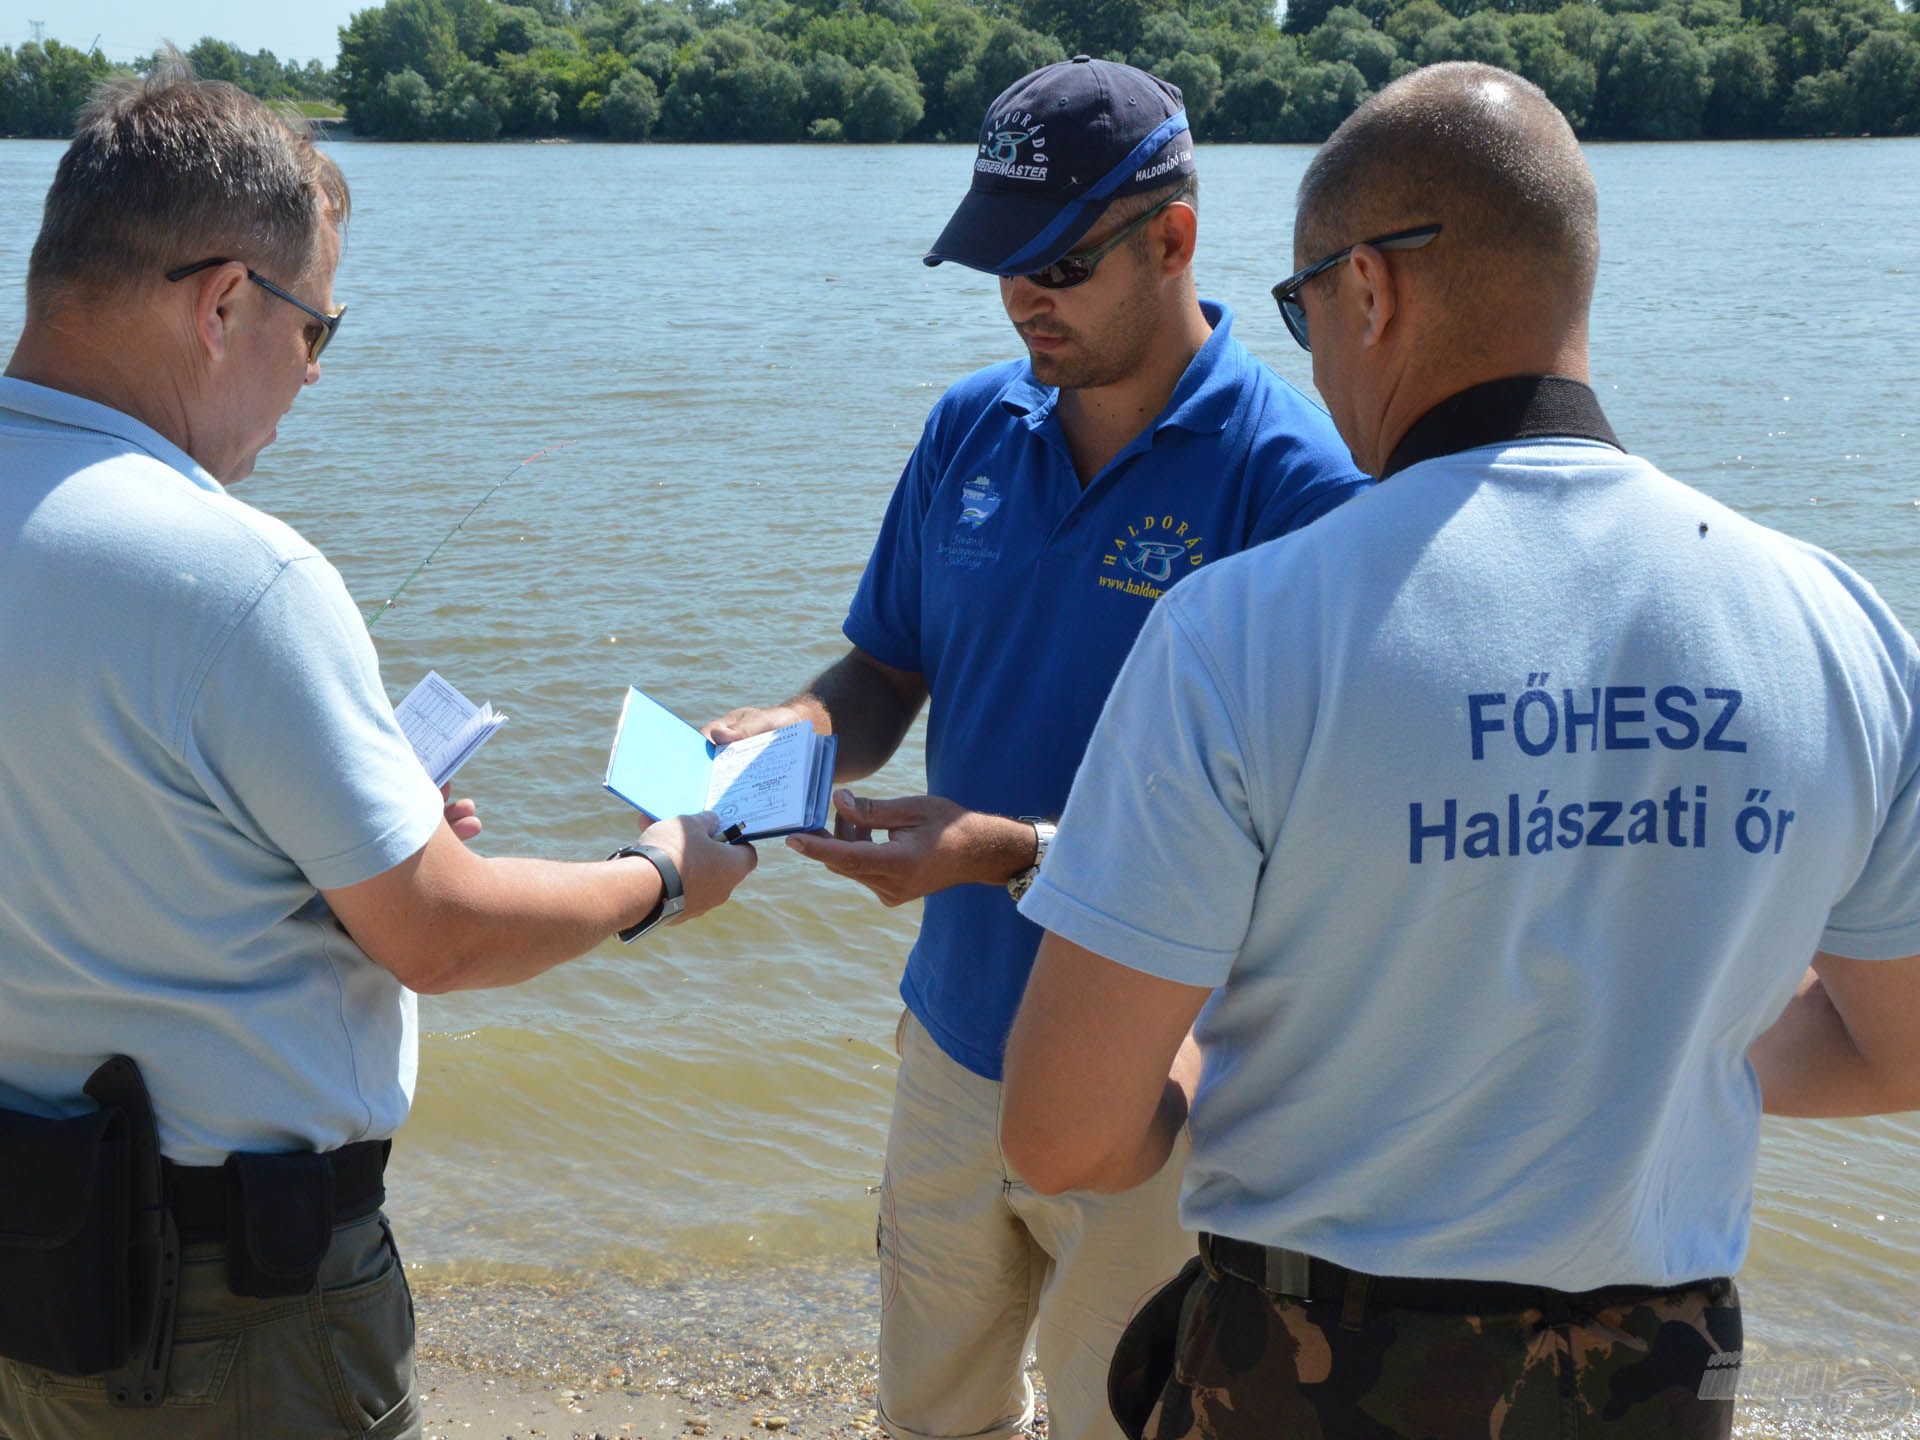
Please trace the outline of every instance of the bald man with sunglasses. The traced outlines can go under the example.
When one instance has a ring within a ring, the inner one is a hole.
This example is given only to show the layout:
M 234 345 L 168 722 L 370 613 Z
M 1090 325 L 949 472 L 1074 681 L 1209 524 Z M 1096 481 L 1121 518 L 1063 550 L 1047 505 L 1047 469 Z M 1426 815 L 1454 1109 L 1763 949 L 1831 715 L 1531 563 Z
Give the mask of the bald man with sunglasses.
M 1625 450 L 1593 389 L 1587 343 L 1600 254 L 1599 197 L 1580 143 L 1550 97 L 1517 74 L 1452 62 L 1409 73 L 1366 101 L 1319 150 L 1299 187 L 1292 275 L 1273 290 L 1343 436 L 1380 485 L 1305 534 L 1213 568 L 1155 607 L 1092 738 L 1046 869 L 1021 905 L 1048 933 L 1008 1046 L 1002 1136 L 1020 1172 L 1040 1190 L 1132 1184 L 1187 1147 L 1183 1217 L 1201 1233 L 1196 1258 L 1129 1326 L 1112 1373 L 1115 1408 L 1136 1440 L 1309 1435 L 1334 1440 L 1724 1440 L 1733 1433 L 1744 1324 L 1734 1276 L 1748 1250 L 1761 1113 L 1840 1117 L 1920 1105 L 1920 649 L 1867 583 L 1833 557 L 1754 522 Z
M 998 275 L 1002 302 L 1028 354 L 961 380 L 936 405 L 901 480 L 844 627 L 852 650 L 783 706 L 734 711 L 708 727 L 723 742 L 800 719 L 839 736 L 838 781 L 856 781 L 883 766 L 927 705 L 929 794 L 892 800 L 838 794 L 835 834 L 792 837 L 790 847 L 895 905 L 925 899 L 922 928 L 905 970 L 899 1072 L 877 1233 L 882 1280 L 879 1400 L 895 1437 L 1014 1436 L 1033 1414 L 1022 1358 L 1035 1337 L 1056 1440 L 1116 1436 L 1104 1399 L 1105 1362 L 1132 1307 L 1192 1251 L 1175 1218 L 1178 1160 L 1136 1194 L 1038 1196 L 1009 1171 L 996 1140 L 1002 1050 L 1040 935 L 1014 908 L 1037 868 L 1107 690 L 1156 598 L 1212 561 L 1306 525 L 1365 486 L 1325 414 L 1252 358 L 1231 335 L 1231 312 L 1197 296 L 1192 272 L 1198 204 L 1191 138 L 1178 89 L 1138 70 L 1082 56 L 1026 75 L 995 101 L 982 128 L 969 192 L 927 257 Z

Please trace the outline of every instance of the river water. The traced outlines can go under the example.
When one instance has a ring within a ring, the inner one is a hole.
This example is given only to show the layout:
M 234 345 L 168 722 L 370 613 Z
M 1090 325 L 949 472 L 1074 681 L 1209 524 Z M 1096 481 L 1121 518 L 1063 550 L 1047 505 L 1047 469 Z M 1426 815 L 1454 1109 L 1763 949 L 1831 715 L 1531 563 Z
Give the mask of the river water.
M 431 666 L 513 719 L 461 778 L 482 805 L 488 852 L 595 858 L 632 837 L 633 815 L 598 785 L 621 694 L 635 682 L 697 720 L 744 701 L 776 701 L 842 650 L 838 627 L 894 481 L 931 402 L 955 376 L 1017 352 L 988 277 L 918 262 L 966 182 L 964 149 L 338 145 L 356 208 L 336 295 L 351 307 L 320 384 L 302 398 L 242 494 L 320 543 L 370 608 L 518 460 L 552 446 L 480 510 L 373 630 L 396 697 Z M 411 1256 L 438 1277 L 672 1276 L 691 1267 L 824 1262 L 856 1267 L 869 1252 L 891 1082 L 897 974 L 917 921 L 771 845 L 740 901 L 698 925 L 631 949 L 611 944 L 522 988 L 425 1000 L 419 1101 L 397 1152 L 393 1200 Z M 1593 340 L 1596 385 L 1622 439 L 1685 481 L 1854 562 L 1912 625 L 1920 621 L 1920 260 L 1920 141 L 1593 147 L 1605 244 Z M 1768 1122 L 1747 1294 L 1750 1333 L 1772 1357 L 1920 1376 L 1911 1324 L 1920 1292 L 1920 1123 L 1910 1116 L 1840 1124 Z M 1199 284 L 1237 310 L 1236 334 L 1302 389 L 1311 377 L 1265 293 L 1290 268 L 1291 197 L 1307 147 L 1206 149 Z M 58 145 L 0 142 L 0 336 L 18 332 L 25 261 Z M 923 789 L 918 733 L 871 793 Z

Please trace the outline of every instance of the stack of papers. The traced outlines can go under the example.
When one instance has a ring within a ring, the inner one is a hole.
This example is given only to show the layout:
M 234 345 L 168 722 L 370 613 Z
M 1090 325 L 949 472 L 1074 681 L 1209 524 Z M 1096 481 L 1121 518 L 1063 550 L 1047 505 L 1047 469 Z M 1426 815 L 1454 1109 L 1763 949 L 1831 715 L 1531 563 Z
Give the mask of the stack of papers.
M 478 707 L 436 672 L 432 670 L 394 710 L 396 720 L 435 784 L 444 786 L 508 718 L 507 714 L 495 712 L 489 703 Z
M 750 840 L 824 828 L 829 814 L 837 739 L 817 734 L 808 724 L 798 723 L 725 745 L 715 745 L 678 716 L 636 688 L 628 688 L 604 781 L 606 789 L 654 820 L 709 810 L 720 816 L 722 828 L 740 827 L 739 839 Z

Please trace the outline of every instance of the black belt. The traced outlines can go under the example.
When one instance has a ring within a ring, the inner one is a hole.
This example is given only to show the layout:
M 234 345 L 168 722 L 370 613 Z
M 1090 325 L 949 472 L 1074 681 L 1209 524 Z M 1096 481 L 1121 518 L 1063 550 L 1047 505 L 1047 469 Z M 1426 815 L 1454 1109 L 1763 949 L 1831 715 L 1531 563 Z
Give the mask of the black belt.
M 1669 1286 L 1610 1286 L 1584 1292 L 1565 1292 L 1541 1286 L 1516 1283 L 1369 1275 L 1299 1252 L 1204 1233 L 1199 1236 L 1200 1257 L 1210 1273 L 1240 1278 L 1270 1293 L 1304 1300 L 1342 1303 L 1352 1324 L 1367 1305 L 1444 1313 L 1493 1314 L 1538 1309 L 1551 1324 L 1686 1291 L 1708 1290 L 1713 1298 L 1724 1295 L 1732 1283 L 1725 1278 L 1700 1280 Z
M 164 1161 L 166 1197 L 183 1244 L 228 1240 L 231 1215 L 238 1192 L 230 1165 L 191 1168 Z M 354 1143 L 319 1156 L 331 1175 L 331 1213 L 335 1225 L 369 1215 L 381 1207 L 385 1198 L 383 1175 L 391 1145 L 390 1139 Z

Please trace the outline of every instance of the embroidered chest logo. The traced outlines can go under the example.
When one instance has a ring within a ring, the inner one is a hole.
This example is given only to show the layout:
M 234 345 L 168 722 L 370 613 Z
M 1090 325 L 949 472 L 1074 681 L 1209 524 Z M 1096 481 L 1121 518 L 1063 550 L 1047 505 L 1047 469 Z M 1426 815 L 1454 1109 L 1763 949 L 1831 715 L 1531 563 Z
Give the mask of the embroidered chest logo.
M 992 537 L 997 535 L 997 528 L 983 535 L 982 531 L 1001 506 L 1003 498 L 990 476 L 980 475 L 962 485 L 959 511 L 952 529 L 939 548 L 941 556 L 949 565 L 959 569 L 979 570 L 1000 559 L 1001 549 Z
M 1156 600 L 1179 576 L 1206 563 L 1204 540 L 1187 521 L 1167 515 L 1149 515 L 1127 526 L 1124 534 L 1116 538 L 1101 560 L 1102 573 L 1097 580 L 1101 588 Z
M 1000 507 L 1002 497 L 995 489 L 990 477 L 981 474 L 968 482 L 962 487 L 961 508 L 956 528 L 978 530 Z
M 975 171 L 1020 180 L 1045 181 L 1048 173 L 1048 158 L 1045 152 L 1044 124 L 1028 111 L 1016 109 L 993 118 L 979 146 L 979 154 L 975 162 Z

